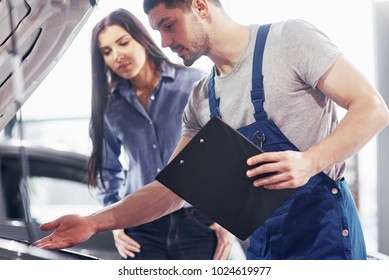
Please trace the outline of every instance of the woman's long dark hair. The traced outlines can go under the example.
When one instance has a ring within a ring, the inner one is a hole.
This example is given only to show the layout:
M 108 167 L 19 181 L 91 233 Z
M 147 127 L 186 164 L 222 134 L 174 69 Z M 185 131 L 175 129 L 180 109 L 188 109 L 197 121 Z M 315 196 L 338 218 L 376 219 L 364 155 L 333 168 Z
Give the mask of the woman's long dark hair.
M 109 69 L 106 65 L 98 43 L 98 36 L 107 26 L 118 25 L 125 29 L 128 33 L 146 49 L 147 59 L 155 66 L 156 70 L 160 70 L 161 64 L 164 61 L 171 64 L 167 57 L 163 53 L 153 40 L 144 26 L 133 14 L 126 10 L 121 9 L 112 12 L 96 24 L 92 32 L 91 45 L 92 89 L 91 116 L 89 128 L 90 137 L 92 141 L 92 152 L 88 162 L 88 185 L 91 187 L 99 187 L 106 189 L 104 182 L 102 169 L 103 163 L 104 122 L 104 116 L 109 94 L 113 86 L 122 78 Z M 101 184 L 97 181 L 99 176 Z

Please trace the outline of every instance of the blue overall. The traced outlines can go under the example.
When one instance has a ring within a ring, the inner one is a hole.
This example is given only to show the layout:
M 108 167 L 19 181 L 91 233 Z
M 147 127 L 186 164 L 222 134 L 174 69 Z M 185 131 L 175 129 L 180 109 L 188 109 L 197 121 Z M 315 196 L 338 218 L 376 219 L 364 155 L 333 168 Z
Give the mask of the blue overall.
M 247 259 L 314 259 L 318 260 L 329 259 L 366 259 L 366 252 L 363 234 L 354 200 L 344 178 L 337 182 L 322 172 L 310 178 L 307 184 L 298 188 L 290 198 L 285 202 L 262 224 L 258 227 L 250 237 L 250 245 L 247 251 Z M 254 143 L 258 145 L 266 152 L 291 150 L 298 151 L 296 147 L 289 141 L 272 120 L 268 118 L 263 106 L 265 98 L 263 83 L 262 68 L 263 52 L 267 35 L 270 25 L 264 25 L 259 28 L 255 46 L 252 76 L 252 85 L 251 98 L 255 111 L 255 123 L 239 128 L 238 131 Z M 219 108 L 219 99 L 216 99 L 214 87 L 214 69 L 210 74 L 209 86 L 209 101 L 211 117 L 217 116 L 222 117 Z

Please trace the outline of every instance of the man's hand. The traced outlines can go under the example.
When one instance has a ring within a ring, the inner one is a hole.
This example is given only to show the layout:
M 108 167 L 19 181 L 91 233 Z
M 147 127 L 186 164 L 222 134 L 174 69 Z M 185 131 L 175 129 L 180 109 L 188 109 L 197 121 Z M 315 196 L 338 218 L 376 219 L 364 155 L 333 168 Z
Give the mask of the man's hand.
M 230 258 L 230 254 L 231 250 L 235 237 L 235 236 L 225 229 L 218 224 L 217 223 L 213 223 L 210 227 L 211 229 L 215 231 L 216 236 L 218 240 L 217 246 L 213 257 L 214 260 L 227 260 Z
M 268 176 L 255 180 L 253 184 L 257 187 L 262 186 L 268 189 L 273 189 L 296 188 L 305 185 L 311 177 L 318 173 L 315 171 L 311 160 L 306 157 L 304 153 L 292 151 L 286 151 L 282 152 L 268 152 L 259 154 L 248 159 L 247 163 L 250 167 L 259 164 L 261 165 L 251 168 L 247 173 L 248 178 L 268 173 L 273 173 Z
M 52 250 L 56 250 L 71 247 L 84 242 L 88 240 L 92 235 L 96 233 L 94 228 L 92 224 L 88 219 L 88 217 L 84 217 L 77 215 L 65 215 L 55 220 L 41 225 L 40 228 L 42 231 L 46 231 L 55 230 L 53 233 L 33 243 L 32 245 L 38 247 L 45 249 Z
M 115 243 L 115 245 L 119 253 L 122 258 L 126 259 L 129 257 L 133 258 L 134 256 L 135 258 L 135 253 L 139 253 L 141 248 L 140 244 L 126 234 L 123 229 L 120 229 L 116 230 L 112 230 L 113 234 Z

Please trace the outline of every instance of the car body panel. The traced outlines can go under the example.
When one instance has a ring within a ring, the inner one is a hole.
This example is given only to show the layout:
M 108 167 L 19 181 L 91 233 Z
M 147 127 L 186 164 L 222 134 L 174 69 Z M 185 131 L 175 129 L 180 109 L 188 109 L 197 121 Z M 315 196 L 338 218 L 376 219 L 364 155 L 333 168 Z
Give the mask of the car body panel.
M 95 1 L 84 0 L 0 0 L 0 122 L 0 131 L 11 120 L 19 108 L 31 95 L 52 69 L 67 49 L 86 21 L 93 10 Z M 9 9 L 12 4 L 12 28 Z M 15 44 L 17 47 L 15 53 Z
M 36 247 L 30 246 L 31 244 L 27 242 L 19 241 L 12 239 L 0 238 L 0 260 L 8 260 L 12 259 L 17 260 L 98 260 L 99 258 L 92 256 L 72 251 L 67 250 L 51 251 L 41 249 Z

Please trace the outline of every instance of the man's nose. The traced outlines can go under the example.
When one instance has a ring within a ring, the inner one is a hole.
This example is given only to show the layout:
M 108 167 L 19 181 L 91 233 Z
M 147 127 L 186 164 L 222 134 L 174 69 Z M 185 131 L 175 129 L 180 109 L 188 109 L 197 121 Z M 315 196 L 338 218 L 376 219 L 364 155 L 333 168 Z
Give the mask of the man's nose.
M 170 36 L 165 35 L 161 34 L 161 44 L 162 48 L 165 48 L 171 46 L 173 41 Z

